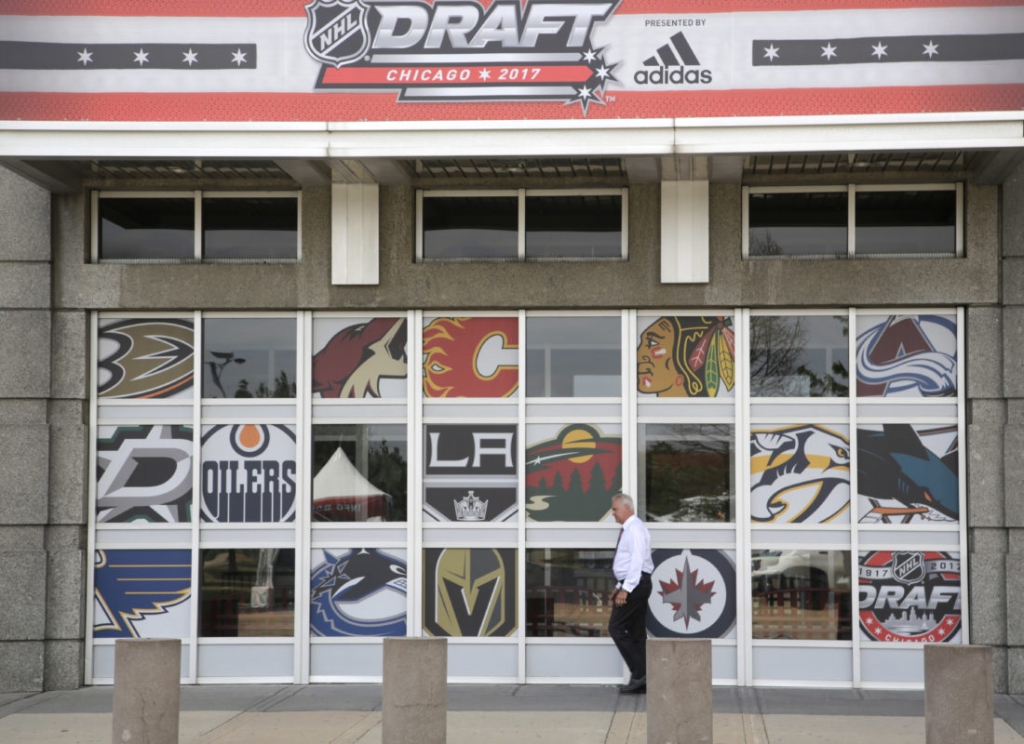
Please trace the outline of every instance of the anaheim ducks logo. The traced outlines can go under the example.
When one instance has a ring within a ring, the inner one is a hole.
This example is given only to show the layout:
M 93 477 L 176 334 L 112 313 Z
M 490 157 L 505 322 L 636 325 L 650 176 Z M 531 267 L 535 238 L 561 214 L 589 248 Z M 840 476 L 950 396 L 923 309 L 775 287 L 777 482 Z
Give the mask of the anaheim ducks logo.
M 500 398 L 509 397 L 518 389 L 518 318 L 437 318 L 426 326 L 423 334 L 424 368 L 424 395 L 429 398 L 480 397 Z
M 751 517 L 754 522 L 790 522 L 821 523 L 835 521 L 848 514 L 850 499 L 850 457 L 848 437 L 843 432 L 816 425 L 797 425 L 751 431 Z
M 133 319 L 112 322 L 99 327 L 98 396 L 104 398 L 165 398 L 174 396 L 192 387 L 194 376 L 194 342 L 193 321 L 181 319 Z
M 505 637 L 514 633 L 517 623 L 514 549 L 428 549 L 426 558 L 427 584 L 424 629 L 432 636 L 445 636 Z

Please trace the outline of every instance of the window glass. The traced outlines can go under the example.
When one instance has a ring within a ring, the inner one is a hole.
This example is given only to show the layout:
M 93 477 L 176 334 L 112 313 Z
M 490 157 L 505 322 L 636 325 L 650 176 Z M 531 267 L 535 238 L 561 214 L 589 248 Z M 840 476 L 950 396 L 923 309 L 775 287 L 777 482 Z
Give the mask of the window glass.
M 183 198 L 102 198 L 98 199 L 99 223 L 99 259 L 193 259 L 195 252 L 194 241 L 195 203 L 193 197 Z
M 846 397 L 849 393 L 849 357 L 848 340 L 849 320 L 847 316 L 808 315 L 804 316 L 750 316 L 750 366 L 751 396 L 758 397 Z
M 735 505 L 733 426 L 726 424 L 639 424 L 640 513 L 648 521 L 685 522 L 733 522 Z
M 527 396 L 533 397 L 621 397 L 621 318 L 615 317 L 527 317 Z
M 511 195 L 476 197 L 423 197 L 422 202 L 423 234 L 423 259 L 445 259 L 462 258 L 482 259 L 493 258 L 516 259 L 518 255 L 518 196 Z
M 856 255 L 918 255 L 927 254 L 956 255 L 956 228 L 957 200 L 955 190 L 926 190 L 922 191 L 856 191 Z
M 749 193 L 749 257 L 804 256 L 847 257 L 848 194 L 844 192 L 758 193 Z
M 399 424 L 333 424 L 313 426 L 312 469 L 313 478 L 312 499 L 312 513 L 314 522 L 406 521 L 408 465 L 406 426 Z
M 296 340 L 297 326 L 295 318 L 213 318 L 203 320 L 203 398 L 290 398 L 296 395 Z
M 622 253 L 622 195 L 581 194 L 568 196 L 526 196 L 526 258 L 577 258 L 620 257 Z
M 295 549 L 265 548 L 213 548 L 201 550 L 200 605 L 200 637 L 294 637 L 295 563 Z
M 297 258 L 298 234 L 298 200 L 294 197 L 253 197 L 239 198 L 202 198 L 203 256 L 209 259 L 292 259 Z
M 753 639 L 831 640 L 850 640 L 852 634 L 850 553 L 845 551 L 796 549 L 771 550 L 755 549 L 751 551 L 752 625 Z
M 407 398 L 408 355 L 407 346 L 407 320 L 403 317 L 383 317 L 379 318 L 314 318 L 312 333 L 313 349 L 311 391 L 314 398 Z
M 752 428 L 750 439 L 750 508 L 752 523 L 799 523 L 804 524 L 849 523 L 850 487 L 849 424 L 831 424 L 827 426 L 811 424 L 793 424 L 780 426 L 759 426 Z
M 611 605 L 611 593 L 616 583 L 612 570 L 614 548 L 604 549 L 535 548 L 526 550 L 526 636 L 531 637 L 607 637 L 607 626 Z

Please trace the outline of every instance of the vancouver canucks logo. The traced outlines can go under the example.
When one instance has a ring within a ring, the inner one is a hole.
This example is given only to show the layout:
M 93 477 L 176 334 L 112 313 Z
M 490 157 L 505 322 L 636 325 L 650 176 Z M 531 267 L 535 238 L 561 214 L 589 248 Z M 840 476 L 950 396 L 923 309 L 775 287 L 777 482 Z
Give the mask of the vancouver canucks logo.
M 377 549 L 358 549 L 334 554 L 328 550 L 323 550 L 323 560 L 312 569 L 310 623 L 313 636 L 404 636 L 406 632 L 406 598 L 407 590 L 406 563 L 402 558 Z
M 718 638 L 728 636 L 736 624 L 736 576 L 734 560 L 723 550 L 677 550 L 661 549 L 653 552 L 655 567 L 652 577 L 653 591 L 649 601 L 647 626 L 652 635 L 659 637 Z
M 361 58 L 368 50 L 370 43 L 370 34 L 367 22 L 367 8 L 361 0 L 315 0 L 305 7 L 307 22 L 304 44 L 307 52 L 315 59 L 337 68 Z

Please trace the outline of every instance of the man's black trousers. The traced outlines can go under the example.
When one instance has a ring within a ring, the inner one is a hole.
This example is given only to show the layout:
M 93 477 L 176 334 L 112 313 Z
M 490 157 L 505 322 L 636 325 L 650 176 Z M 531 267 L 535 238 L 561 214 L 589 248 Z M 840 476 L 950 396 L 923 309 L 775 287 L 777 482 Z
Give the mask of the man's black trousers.
M 613 606 L 608 628 L 609 633 L 630 670 L 631 680 L 637 680 L 646 676 L 646 621 L 648 602 L 652 589 L 650 574 L 643 573 L 640 581 L 633 591 L 628 593 L 626 603 L 621 607 Z

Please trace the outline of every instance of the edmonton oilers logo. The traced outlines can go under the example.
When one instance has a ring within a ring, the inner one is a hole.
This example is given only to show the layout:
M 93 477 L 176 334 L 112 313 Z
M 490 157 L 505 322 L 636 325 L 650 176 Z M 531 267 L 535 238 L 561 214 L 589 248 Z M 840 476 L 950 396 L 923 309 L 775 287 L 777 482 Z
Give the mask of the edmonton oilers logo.
M 240 424 L 210 426 L 202 437 L 202 519 L 208 522 L 287 522 L 295 519 L 297 483 L 296 438 L 293 427 L 285 425 Z
M 270 434 L 267 425 L 245 424 L 232 426 L 229 440 L 232 448 L 240 457 L 258 457 L 266 450 L 270 442 Z
M 307 22 L 303 44 L 308 54 L 315 59 L 337 68 L 360 59 L 370 47 L 370 34 L 367 21 L 368 7 L 360 0 L 316 0 L 305 6 Z

